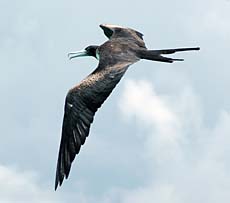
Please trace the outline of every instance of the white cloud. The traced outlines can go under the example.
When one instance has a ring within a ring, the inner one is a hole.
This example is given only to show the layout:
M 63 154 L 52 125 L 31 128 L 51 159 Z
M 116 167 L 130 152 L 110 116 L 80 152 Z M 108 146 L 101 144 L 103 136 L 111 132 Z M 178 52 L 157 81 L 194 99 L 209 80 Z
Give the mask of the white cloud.
M 161 136 L 148 136 L 147 144 L 152 152 L 152 145 L 154 150 L 154 155 L 158 155 L 158 158 L 159 162 L 163 158 L 167 158 L 168 150 L 169 149 L 174 153 L 176 153 L 177 147 L 177 140 L 180 139 L 181 133 L 181 124 L 178 117 L 176 113 L 171 110 L 168 106 L 167 101 L 162 99 L 158 97 L 154 89 L 148 81 L 143 81 L 135 82 L 127 79 L 120 107 L 122 111 L 125 115 L 132 116 L 136 117 L 140 124 L 146 126 L 152 126 L 152 130 L 154 130 L 154 134 Z
M 209 128 L 204 125 L 203 120 L 202 109 L 198 98 L 189 87 L 185 87 L 183 91 L 174 95 L 158 94 L 150 83 L 146 81 L 140 81 L 128 80 L 125 84 L 124 92 L 119 105 L 123 114 L 129 118 L 135 117 L 141 126 L 149 125 L 149 132 L 147 139 L 143 139 L 146 143 L 146 151 L 142 152 L 148 154 L 148 161 L 152 163 L 153 170 L 152 177 L 149 177 L 149 185 L 147 186 L 128 191 L 122 194 L 123 203 L 147 202 L 156 202 L 160 203 L 169 202 L 175 202 L 179 203 L 186 202 L 196 203 L 205 202 L 213 203 L 218 202 L 228 202 L 230 197 L 229 189 L 230 185 L 230 176 L 228 172 L 230 168 L 230 163 L 228 158 L 230 141 L 230 114 L 224 110 L 220 115 L 215 126 Z
M 20 171 L 13 168 L 0 165 L 0 202 L 3 203 L 16 203 L 20 202 L 27 203 L 46 203 L 59 202 L 57 198 L 57 194 L 55 195 L 54 196 L 54 192 L 49 190 L 45 187 L 44 188 L 40 186 L 37 180 L 36 174 L 31 172 Z

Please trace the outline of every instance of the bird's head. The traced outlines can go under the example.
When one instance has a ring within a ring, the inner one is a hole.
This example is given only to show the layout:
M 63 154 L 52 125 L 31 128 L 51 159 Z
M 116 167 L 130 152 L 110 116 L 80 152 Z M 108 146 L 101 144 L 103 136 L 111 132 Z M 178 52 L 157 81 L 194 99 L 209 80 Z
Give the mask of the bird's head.
M 97 48 L 100 46 L 95 45 L 91 45 L 87 47 L 82 51 L 74 52 L 69 53 L 68 55 L 69 59 L 70 59 L 78 57 L 87 56 L 92 56 L 98 59 L 99 59 L 97 55 Z

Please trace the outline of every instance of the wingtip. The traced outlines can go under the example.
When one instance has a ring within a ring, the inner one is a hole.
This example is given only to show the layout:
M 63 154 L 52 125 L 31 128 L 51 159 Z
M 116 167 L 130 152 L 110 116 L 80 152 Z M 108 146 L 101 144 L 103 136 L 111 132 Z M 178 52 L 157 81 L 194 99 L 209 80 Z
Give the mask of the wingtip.
M 59 185 L 59 182 L 57 177 L 56 176 L 55 183 L 55 188 L 54 186 L 55 191 L 56 191 Z
M 59 185 L 60 186 L 61 186 L 63 181 L 63 179 L 56 179 L 55 182 L 55 188 L 54 186 L 56 192 L 57 189 Z
M 124 28 L 124 27 L 119 25 L 106 23 L 103 23 L 98 26 L 103 27 L 107 27 L 116 28 L 114 27 Z
M 56 191 L 58 187 L 59 183 L 57 179 L 55 181 L 55 185 L 54 190 Z
M 59 161 L 58 163 L 57 167 L 58 166 L 56 170 L 55 185 L 54 189 L 55 187 L 55 192 L 57 190 L 58 186 L 61 186 L 63 182 L 64 176 L 65 175 L 61 175 L 63 174 L 58 172 L 59 170 Z
M 99 27 L 103 28 L 105 24 L 99 24 Z

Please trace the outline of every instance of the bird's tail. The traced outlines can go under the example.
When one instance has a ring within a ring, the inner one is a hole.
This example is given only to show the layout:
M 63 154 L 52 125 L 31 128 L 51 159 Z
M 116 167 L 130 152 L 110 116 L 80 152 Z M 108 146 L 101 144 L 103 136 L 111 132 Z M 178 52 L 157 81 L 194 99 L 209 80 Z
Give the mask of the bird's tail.
M 153 50 L 141 50 L 138 52 L 138 56 L 142 59 L 144 59 L 156 61 L 162 62 L 173 63 L 175 61 L 182 61 L 185 59 L 178 59 L 170 58 L 162 56 L 162 54 L 172 54 L 178 52 L 187 51 L 200 50 L 199 46 L 194 48 L 183 48 L 171 49 Z

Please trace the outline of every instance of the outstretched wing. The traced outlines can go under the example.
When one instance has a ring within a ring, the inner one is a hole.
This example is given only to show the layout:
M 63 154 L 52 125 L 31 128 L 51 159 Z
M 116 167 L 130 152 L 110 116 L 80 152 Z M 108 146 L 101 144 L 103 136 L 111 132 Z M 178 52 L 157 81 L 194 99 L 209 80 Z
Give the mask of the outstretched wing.
M 78 85 L 69 91 L 66 97 L 65 106 L 65 110 L 63 123 L 62 130 L 62 134 L 57 164 L 55 186 L 55 191 L 58 186 L 62 184 L 64 178 L 67 179 L 70 171 L 71 165 L 75 157 L 79 152 L 81 147 L 85 142 L 86 137 L 89 135 L 90 126 L 93 121 L 94 116 L 96 111 L 103 103 L 110 94 L 122 77 L 131 63 L 120 63 L 113 66 L 101 68 L 99 63 L 98 68 Z

